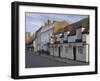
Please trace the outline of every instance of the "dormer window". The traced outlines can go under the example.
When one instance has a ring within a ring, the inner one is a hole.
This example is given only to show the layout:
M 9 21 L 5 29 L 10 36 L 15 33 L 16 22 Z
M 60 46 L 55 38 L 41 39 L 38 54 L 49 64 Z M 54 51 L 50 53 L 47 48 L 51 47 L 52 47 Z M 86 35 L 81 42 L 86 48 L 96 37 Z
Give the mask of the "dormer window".
M 86 29 L 82 27 L 82 32 Z
M 67 36 L 70 32 L 69 30 L 67 33 Z
M 64 34 L 62 33 L 59 34 L 61 39 L 62 38 L 64 37 Z
M 66 32 L 64 32 L 64 42 L 66 43 L 68 39 L 68 34 L 71 32 L 68 31 Z
M 68 36 L 67 35 L 67 32 L 64 32 L 64 37 Z
M 82 40 L 82 30 L 83 32 L 85 28 L 81 27 L 77 29 L 76 32 L 76 42 L 81 42 Z
M 58 34 L 61 36 L 62 36 L 62 33 Z

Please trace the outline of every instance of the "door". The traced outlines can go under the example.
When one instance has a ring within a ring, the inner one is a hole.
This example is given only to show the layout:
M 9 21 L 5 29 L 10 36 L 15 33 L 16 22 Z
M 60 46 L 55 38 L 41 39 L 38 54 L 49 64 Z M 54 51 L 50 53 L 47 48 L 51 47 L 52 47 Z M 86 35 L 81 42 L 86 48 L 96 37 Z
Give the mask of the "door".
M 76 47 L 74 45 L 73 50 L 73 60 L 76 60 Z
M 60 58 L 60 56 L 61 48 L 59 46 L 58 48 L 58 54 Z

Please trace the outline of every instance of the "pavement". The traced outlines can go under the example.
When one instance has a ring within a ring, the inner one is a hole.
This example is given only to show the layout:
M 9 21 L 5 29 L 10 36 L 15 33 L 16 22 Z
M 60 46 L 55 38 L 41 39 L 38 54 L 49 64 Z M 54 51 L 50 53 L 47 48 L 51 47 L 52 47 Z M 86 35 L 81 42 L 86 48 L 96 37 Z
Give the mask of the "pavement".
M 45 55 L 47 54 L 44 54 L 40 55 L 49 59 L 55 60 L 66 63 L 73 66 L 76 65 L 89 65 L 89 63 L 80 61 L 68 59 L 69 58 L 63 58 L 55 56 Z
M 38 54 L 31 51 L 26 51 L 25 60 L 25 66 L 26 68 L 30 68 L 43 67 L 52 67 L 65 66 L 75 66 L 84 65 L 88 65 L 89 63 L 82 62 L 68 59 L 67 58 L 55 57 L 50 55 L 42 54 Z

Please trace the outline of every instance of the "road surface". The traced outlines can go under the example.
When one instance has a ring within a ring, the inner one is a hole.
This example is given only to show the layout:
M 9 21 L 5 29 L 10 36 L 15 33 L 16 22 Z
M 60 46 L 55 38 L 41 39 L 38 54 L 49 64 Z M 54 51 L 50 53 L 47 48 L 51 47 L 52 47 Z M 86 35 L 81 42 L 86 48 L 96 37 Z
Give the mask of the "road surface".
M 69 64 L 55 60 L 52 60 L 47 58 L 33 53 L 34 52 L 28 52 L 27 50 L 25 57 L 25 66 L 26 68 L 30 68 L 43 67 L 50 67 L 54 66 L 52 67 L 57 66 L 65 66 Z

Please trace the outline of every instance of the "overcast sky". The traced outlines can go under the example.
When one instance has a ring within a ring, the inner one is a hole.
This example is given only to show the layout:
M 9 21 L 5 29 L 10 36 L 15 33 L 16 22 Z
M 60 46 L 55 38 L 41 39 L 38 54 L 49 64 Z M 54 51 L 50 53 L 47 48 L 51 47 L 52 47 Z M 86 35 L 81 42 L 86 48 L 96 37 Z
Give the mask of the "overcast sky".
M 89 16 L 84 15 L 80 15 L 66 14 L 58 14 L 44 13 L 37 13 L 31 12 L 33 13 L 27 12 L 25 13 L 26 21 L 26 32 L 34 32 L 38 30 L 41 26 L 41 25 L 45 24 L 43 23 L 46 22 L 49 18 L 52 22 L 54 20 L 61 21 L 65 20 L 69 23 L 71 24 L 80 20 L 88 17 Z

